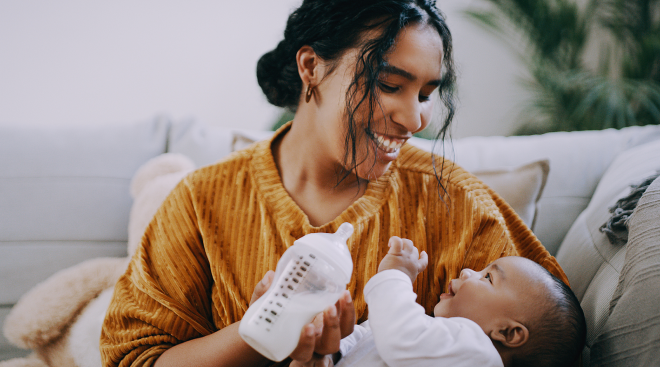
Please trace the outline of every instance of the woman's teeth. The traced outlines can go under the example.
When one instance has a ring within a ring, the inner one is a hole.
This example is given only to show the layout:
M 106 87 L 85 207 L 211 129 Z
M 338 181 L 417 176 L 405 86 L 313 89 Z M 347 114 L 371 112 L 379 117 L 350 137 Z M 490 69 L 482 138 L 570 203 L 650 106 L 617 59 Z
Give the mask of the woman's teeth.
M 385 137 L 380 135 L 376 135 L 376 138 L 378 142 L 380 149 L 381 149 L 387 153 L 392 153 L 400 149 L 404 142 L 399 142 L 391 140 Z

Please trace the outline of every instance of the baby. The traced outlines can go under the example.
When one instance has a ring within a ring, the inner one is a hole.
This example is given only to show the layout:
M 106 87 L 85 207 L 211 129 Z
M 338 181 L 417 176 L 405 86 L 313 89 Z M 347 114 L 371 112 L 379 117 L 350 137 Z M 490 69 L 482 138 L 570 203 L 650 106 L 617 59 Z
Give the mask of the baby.
M 571 366 L 582 350 L 586 335 L 586 323 L 578 301 L 569 287 L 533 261 L 520 257 L 506 257 L 498 259 L 479 272 L 468 269 L 461 270 L 459 278 L 451 281 L 448 291 L 440 296 L 440 301 L 434 308 L 434 317 L 427 316 L 423 307 L 416 303 L 412 283 L 418 274 L 426 268 L 429 261 L 425 252 L 419 253 L 411 241 L 392 236 L 389 243 L 390 249 L 379 265 L 378 274 L 371 278 L 363 290 L 369 309 L 369 320 L 355 327 L 355 332 L 341 342 L 341 358 L 336 367 L 366 366 Z

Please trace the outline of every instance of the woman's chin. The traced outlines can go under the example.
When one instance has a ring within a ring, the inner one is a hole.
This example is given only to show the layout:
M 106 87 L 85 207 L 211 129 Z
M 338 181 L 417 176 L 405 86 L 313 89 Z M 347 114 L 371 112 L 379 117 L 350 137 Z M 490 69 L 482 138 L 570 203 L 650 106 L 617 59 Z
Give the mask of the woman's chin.
M 378 179 L 387 172 L 391 164 L 391 161 L 385 162 L 378 160 L 374 166 L 365 167 L 362 169 L 358 168 L 358 177 L 365 179 L 369 181 L 373 181 Z

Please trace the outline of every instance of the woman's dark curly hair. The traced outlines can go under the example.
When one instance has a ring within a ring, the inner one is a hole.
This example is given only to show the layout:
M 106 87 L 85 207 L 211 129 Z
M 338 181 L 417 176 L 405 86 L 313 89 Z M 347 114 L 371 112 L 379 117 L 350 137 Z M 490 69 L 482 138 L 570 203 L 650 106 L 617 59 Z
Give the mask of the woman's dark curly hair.
M 284 38 L 275 49 L 263 55 L 257 63 L 257 76 L 259 84 L 271 104 L 295 111 L 300 100 L 303 86 L 296 63 L 296 53 L 302 46 L 309 45 L 321 59 L 330 64 L 330 72 L 334 71 L 340 59 L 347 50 L 356 48 L 360 50 L 353 79 L 346 93 L 346 108 L 347 130 L 344 163 L 348 174 L 362 162 L 357 162 L 356 136 L 356 112 L 362 108 L 368 108 L 368 119 L 365 123 L 367 132 L 371 132 L 374 110 L 380 108 L 378 84 L 380 74 L 386 64 L 385 59 L 394 46 L 396 38 L 402 29 L 412 24 L 427 24 L 435 28 L 442 39 L 443 49 L 443 73 L 438 91 L 446 110 L 443 123 L 437 134 L 438 139 L 444 139 L 448 133 L 455 109 L 454 91 L 455 75 L 452 54 L 452 38 L 442 13 L 436 8 L 435 1 L 425 0 L 304 0 L 301 6 L 289 16 L 284 34 Z M 374 38 L 364 39 L 365 32 L 376 30 Z

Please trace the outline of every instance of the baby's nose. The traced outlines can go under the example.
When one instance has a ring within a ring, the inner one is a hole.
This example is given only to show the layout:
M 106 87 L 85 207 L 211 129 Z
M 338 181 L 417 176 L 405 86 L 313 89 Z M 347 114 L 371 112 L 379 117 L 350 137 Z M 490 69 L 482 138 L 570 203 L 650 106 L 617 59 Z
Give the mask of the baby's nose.
M 464 280 L 468 279 L 475 273 L 473 270 L 466 268 L 460 272 L 460 279 Z

